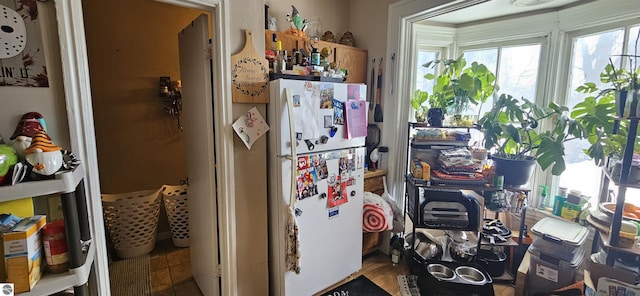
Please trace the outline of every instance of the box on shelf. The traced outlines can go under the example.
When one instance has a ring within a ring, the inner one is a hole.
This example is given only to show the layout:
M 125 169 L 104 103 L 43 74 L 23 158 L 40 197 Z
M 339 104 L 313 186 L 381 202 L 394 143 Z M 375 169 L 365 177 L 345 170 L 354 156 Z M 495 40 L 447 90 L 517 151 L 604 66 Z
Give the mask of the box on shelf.
M 3 233 L 4 261 L 7 273 L 7 282 L 14 283 L 15 293 L 20 293 L 30 291 L 39 279 L 43 270 L 42 265 L 42 243 L 40 235 L 41 229 L 46 223 L 46 216 L 42 215 L 36 215 L 29 218 L 25 218 L 13 228 L 11 232 Z
M 413 177 L 417 179 L 430 180 L 430 165 L 427 163 L 418 159 L 414 159 L 411 163 L 411 170 Z
M 587 211 L 588 209 L 589 204 L 576 204 L 572 203 L 567 200 L 563 202 L 563 204 L 561 208 L 560 216 L 565 219 L 570 221 L 577 222 L 578 222 L 580 216 L 583 211 Z

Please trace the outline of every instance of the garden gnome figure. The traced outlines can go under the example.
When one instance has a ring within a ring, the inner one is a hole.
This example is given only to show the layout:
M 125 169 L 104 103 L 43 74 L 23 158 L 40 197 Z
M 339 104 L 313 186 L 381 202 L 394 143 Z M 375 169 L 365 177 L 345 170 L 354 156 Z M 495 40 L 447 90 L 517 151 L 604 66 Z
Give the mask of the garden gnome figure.
M 15 130 L 13 134 L 10 138 L 10 146 L 14 148 L 20 160 L 25 160 L 25 155 L 24 150 L 31 145 L 32 138 L 40 131 L 46 131 L 46 125 L 43 117 L 40 113 L 36 112 L 28 112 L 23 115 L 17 125 Z M 49 136 L 45 132 L 46 137 L 50 140 Z
M 49 137 L 44 131 L 39 131 L 33 138 L 30 146 L 24 150 L 26 160 L 33 168 L 33 172 L 39 175 L 45 176 L 49 176 L 54 174 L 62 168 L 63 162 L 62 148 L 54 144 Z

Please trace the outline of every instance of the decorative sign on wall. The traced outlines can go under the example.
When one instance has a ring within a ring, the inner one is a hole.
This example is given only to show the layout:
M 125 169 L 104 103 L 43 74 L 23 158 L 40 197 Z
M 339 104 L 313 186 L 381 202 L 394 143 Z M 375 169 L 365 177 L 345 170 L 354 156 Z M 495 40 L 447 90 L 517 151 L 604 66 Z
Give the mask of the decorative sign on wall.
M 268 86 L 269 82 L 268 69 L 268 65 L 264 56 L 256 51 L 253 45 L 252 34 L 250 30 L 245 30 L 245 34 L 246 38 L 245 45 L 241 52 L 231 56 L 232 68 L 232 101 L 235 103 L 269 103 L 269 93 Z
M 38 15 L 37 2 L 34 0 L 0 0 L 0 86 L 48 87 L 49 85 L 45 59 Z

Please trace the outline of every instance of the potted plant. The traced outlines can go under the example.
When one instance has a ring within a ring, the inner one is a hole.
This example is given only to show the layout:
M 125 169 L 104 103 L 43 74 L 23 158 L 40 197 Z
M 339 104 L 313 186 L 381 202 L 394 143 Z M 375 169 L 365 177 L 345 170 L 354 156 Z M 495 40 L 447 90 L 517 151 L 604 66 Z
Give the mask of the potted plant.
M 419 89 L 414 91 L 411 101 L 410 99 L 411 106 L 414 110 L 414 114 L 416 121 L 421 123 L 425 122 L 428 108 L 429 107 L 423 104 L 428 101 L 428 93 Z
M 601 82 L 611 84 L 606 88 L 600 88 L 593 82 L 586 82 L 575 90 L 587 95 L 581 103 L 577 103 L 570 115 L 583 125 L 588 135 L 587 139 L 590 145 L 584 152 L 599 166 L 604 165 L 606 157 L 621 159 L 627 141 L 628 129 L 628 121 L 622 121 L 615 122 L 613 117 L 627 117 L 634 114 L 638 117 L 637 109 L 640 84 L 637 79 L 639 68 L 632 72 L 624 69 L 616 70 L 611 63 L 605 67 L 604 71 L 600 74 Z M 640 144 L 635 140 L 634 151 L 640 151 Z
M 496 166 L 496 174 L 504 176 L 504 184 L 518 186 L 527 183 L 535 168 L 536 162 L 544 171 L 551 166 L 553 175 L 560 175 L 566 168 L 564 156 L 564 143 L 571 140 L 583 138 L 585 134 L 585 130 L 581 123 L 569 117 L 569 109 L 552 102 L 545 107 L 538 106 L 532 102 L 523 98 L 519 100 L 508 94 L 502 94 L 495 103 L 494 107 L 479 120 L 479 124 L 484 134 L 484 147 L 492 153 L 492 158 Z M 544 122 L 548 127 L 545 131 L 537 128 Z
M 479 117 L 479 115 L 469 114 L 471 110 L 471 104 L 476 105 L 484 103 L 493 93 L 496 89 L 495 80 L 495 74 L 488 69 L 485 65 L 475 62 L 468 66 L 465 59 L 462 55 L 455 59 L 448 59 L 434 60 L 424 64 L 423 66 L 434 68 L 442 65 L 442 70 L 439 75 L 429 73 L 424 76 L 427 79 L 434 80 L 433 92 L 431 96 L 433 102 L 441 108 L 443 108 L 444 113 L 457 115 L 456 118 L 458 121 L 463 113 L 470 115 L 470 119 Z

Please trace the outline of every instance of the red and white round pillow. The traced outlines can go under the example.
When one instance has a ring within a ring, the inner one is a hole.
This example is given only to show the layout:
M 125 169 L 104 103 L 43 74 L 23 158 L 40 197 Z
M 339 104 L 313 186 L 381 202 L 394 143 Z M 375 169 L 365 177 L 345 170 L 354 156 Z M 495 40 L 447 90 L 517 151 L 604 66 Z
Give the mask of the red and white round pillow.
M 391 207 L 383 198 L 376 194 L 368 192 L 364 192 L 363 217 L 363 232 L 380 232 L 390 230 L 392 229 L 393 211 Z

